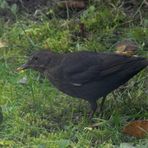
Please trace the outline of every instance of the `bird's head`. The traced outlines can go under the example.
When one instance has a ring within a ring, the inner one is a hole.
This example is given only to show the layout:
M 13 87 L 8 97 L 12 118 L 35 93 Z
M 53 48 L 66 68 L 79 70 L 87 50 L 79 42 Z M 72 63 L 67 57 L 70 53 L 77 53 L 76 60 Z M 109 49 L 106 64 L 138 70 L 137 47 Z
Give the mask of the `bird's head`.
M 27 62 L 18 68 L 17 67 L 17 71 L 19 71 L 27 69 L 32 69 L 37 71 L 42 72 L 46 69 L 47 66 L 50 62 L 52 54 L 50 51 L 39 51 L 34 53 L 30 56 L 30 57 Z

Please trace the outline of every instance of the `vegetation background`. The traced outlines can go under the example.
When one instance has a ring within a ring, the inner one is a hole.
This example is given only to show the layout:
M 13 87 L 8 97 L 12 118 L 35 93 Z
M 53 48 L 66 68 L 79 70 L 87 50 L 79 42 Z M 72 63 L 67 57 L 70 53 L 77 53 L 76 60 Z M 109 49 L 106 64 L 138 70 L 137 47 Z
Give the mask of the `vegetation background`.
M 124 125 L 130 121 L 137 120 L 148 119 L 148 91 L 146 70 L 144 70 L 132 79 L 123 87 L 108 95 L 104 108 L 103 115 L 101 118 L 97 112 L 92 122 L 89 121 L 87 117 L 89 106 L 85 101 L 70 97 L 56 90 L 46 79 L 42 79 L 38 73 L 30 70 L 20 73 L 16 72 L 16 68 L 25 62 L 29 54 L 43 48 L 50 48 L 50 50 L 58 52 L 68 52 L 86 50 L 102 52 L 114 52 L 116 43 L 126 39 L 133 41 L 139 45 L 138 54 L 148 58 L 148 2 L 144 0 L 91 0 L 86 1 L 81 0 L 83 7 L 79 8 L 78 6 L 68 7 L 59 0 L 38 0 L 34 1 L 28 0 L 0 0 L 0 147 L 27 148 L 65 148 L 69 147 L 76 148 L 87 148 L 91 147 L 106 148 L 148 148 L 148 141 L 147 137 L 140 139 L 133 137 L 129 137 L 122 132 Z

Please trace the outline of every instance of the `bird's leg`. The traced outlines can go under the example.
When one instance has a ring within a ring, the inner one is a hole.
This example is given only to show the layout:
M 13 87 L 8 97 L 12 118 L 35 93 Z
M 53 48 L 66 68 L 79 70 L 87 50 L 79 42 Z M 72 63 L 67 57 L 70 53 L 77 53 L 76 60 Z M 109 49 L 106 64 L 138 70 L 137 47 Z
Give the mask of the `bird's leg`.
M 100 114 L 103 110 L 103 108 L 106 98 L 106 96 L 103 96 L 100 106 Z
M 89 102 L 91 106 L 91 110 L 92 110 L 89 115 L 90 120 L 91 119 L 96 111 L 97 107 L 97 102 L 95 101 L 91 101 L 93 102 Z

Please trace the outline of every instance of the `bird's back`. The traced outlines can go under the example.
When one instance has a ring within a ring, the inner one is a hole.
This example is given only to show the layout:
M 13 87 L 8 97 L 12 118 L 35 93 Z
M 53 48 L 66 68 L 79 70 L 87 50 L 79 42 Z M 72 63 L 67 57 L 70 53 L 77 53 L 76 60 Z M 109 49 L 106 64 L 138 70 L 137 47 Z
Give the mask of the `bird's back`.
M 126 82 L 144 68 L 148 65 L 148 61 L 144 58 L 140 57 L 128 57 L 115 54 L 100 53 L 90 52 L 80 52 L 76 53 L 71 53 L 63 55 L 63 57 L 60 63 L 55 69 L 51 72 L 52 78 L 51 77 L 49 78 L 54 85 L 60 90 L 64 92 L 69 95 L 76 97 L 81 98 L 88 100 L 96 100 L 101 97 L 106 95 Z

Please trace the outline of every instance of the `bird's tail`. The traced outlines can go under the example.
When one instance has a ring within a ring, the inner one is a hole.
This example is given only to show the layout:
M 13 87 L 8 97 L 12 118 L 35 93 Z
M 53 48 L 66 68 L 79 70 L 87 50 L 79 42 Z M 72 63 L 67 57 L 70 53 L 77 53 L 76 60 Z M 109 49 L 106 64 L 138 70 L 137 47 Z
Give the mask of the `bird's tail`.
M 125 72 L 130 78 L 132 77 L 138 73 L 146 67 L 148 66 L 148 60 L 144 58 L 138 57 L 134 59 L 131 63 L 127 64 L 127 70 L 126 68 Z

